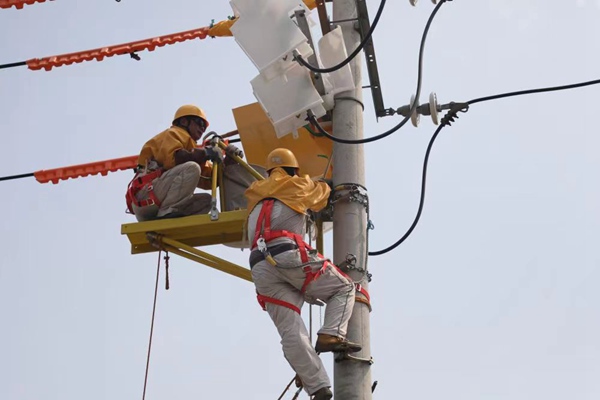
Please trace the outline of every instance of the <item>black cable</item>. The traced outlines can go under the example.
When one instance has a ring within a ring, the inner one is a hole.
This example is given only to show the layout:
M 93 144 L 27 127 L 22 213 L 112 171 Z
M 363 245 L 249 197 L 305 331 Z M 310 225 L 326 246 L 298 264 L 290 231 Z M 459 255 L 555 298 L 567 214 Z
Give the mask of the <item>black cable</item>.
M 396 242 L 390 246 L 381 250 L 367 253 L 370 257 L 384 254 L 392 250 L 405 241 L 415 228 L 420 218 L 423 209 L 425 196 L 426 180 L 427 166 L 430 153 L 433 143 L 443 127 L 450 124 L 455 118 L 458 111 L 468 112 L 469 105 L 510 97 L 540 93 L 565 90 L 600 84 L 600 79 L 566 85 L 510 92 L 473 99 L 465 103 L 455 103 L 455 105 L 442 120 L 442 124 L 438 127 L 429 143 L 425 156 L 423 168 L 420 201 L 417 213 L 413 222 L 405 234 Z
M 579 83 L 560 86 L 549 87 L 545 88 L 533 89 L 511 92 L 499 94 L 496 95 L 483 97 L 471 100 L 466 103 L 470 105 L 482 102 L 500 99 L 509 97 L 532 94 L 572 89 L 598 84 L 600 84 L 600 79 L 596 80 L 588 81 Z
M 22 61 L 24 62 L 19 62 L 6 64 L 2 64 L 0 65 L 0 69 L 4 69 L 9 68 L 23 66 L 27 65 L 26 61 Z
M 320 73 L 327 73 L 332 72 L 338 70 L 348 64 L 351 60 L 355 58 L 358 53 L 363 50 L 364 47 L 368 41 L 371 37 L 378 23 L 383 11 L 386 1 L 387 0 L 381 0 L 379 8 L 376 14 L 372 24 L 369 30 L 359 45 L 345 60 L 338 64 L 332 67 L 324 68 L 318 68 L 311 65 L 305 60 L 303 59 L 301 55 L 296 55 L 295 58 L 299 63 L 308 69 L 313 72 Z
M 378 251 L 367 252 L 369 256 L 376 256 L 384 254 L 394 249 L 406 240 L 413 231 L 418 223 L 423 209 L 425 197 L 426 177 L 427 172 L 427 168 L 429 157 L 433 144 L 439 134 L 445 125 L 440 125 L 436 130 L 429 142 L 425 155 L 424 160 L 422 176 L 421 189 L 420 201 L 417 213 L 413 222 L 409 228 L 403 236 L 397 241 L 393 244 L 388 247 Z
M 23 174 L 10 176 L 0 177 L 0 181 L 2 181 L 18 179 L 29 177 L 33 177 L 34 175 L 34 173 L 26 173 L 28 174 Z
M 399 124 L 387 131 L 378 135 L 369 138 L 359 139 L 344 139 L 333 136 L 327 132 L 321 127 L 313 113 L 309 109 L 308 116 L 309 121 L 316 127 L 320 134 L 335 142 L 347 144 L 364 144 L 382 139 L 390 135 L 395 132 L 407 123 L 417 106 L 417 101 L 420 97 L 423 69 L 423 59 L 425 43 L 429 29 L 434 18 L 441 6 L 447 1 L 453 1 L 451 0 L 441 0 L 432 12 L 428 20 L 423 33 L 419 53 L 418 70 L 417 87 L 414 101 L 407 115 Z

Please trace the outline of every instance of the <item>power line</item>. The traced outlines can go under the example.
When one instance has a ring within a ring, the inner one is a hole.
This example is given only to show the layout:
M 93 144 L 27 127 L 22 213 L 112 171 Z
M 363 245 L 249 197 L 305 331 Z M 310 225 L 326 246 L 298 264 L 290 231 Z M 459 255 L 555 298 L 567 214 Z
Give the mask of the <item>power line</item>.
M 387 0 L 381 0 L 380 5 L 372 24 L 369 30 L 357 48 L 344 60 L 338 64 L 332 67 L 325 68 L 321 68 L 315 67 L 311 65 L 298 54 L 296 54 L 294 58 L 302 65 L 308 69 L 313 72 L 320 73 L 326 73 L 333 72 L 340 69 L 345 66 L 354 59 L 355 56 L 360 53 L 371 37 L 378 23 L 384 9 L 385 4 Z
M 548 92 L 566 90 L 588 86 L 600 84 L 600 79 L 596 79 L 598 80 L 593 80 L 579 83 L 535 89 L 523 90 L 521 91 L 509 92 L 495 95 L 478 98 L 468 101 L 467 104 L 471 105 L 473 104 L 505 98 L 517 96 L 533 94 Z
M 26 61 L 21 61 L 23 62 L 19 62 L 4 64 L 0 64 L 0 69 L 4 69 L 16 67 L 24 66 L 28 65 Z
M 417 106 L 417 101 L 415 100 L 412 105 L 406 117 L 403 118 L 399 124 L 387 131 L 372 137 L 368 138 L 354 140 L 338 138 L 328 133 L 321 127 L 313 113 L 309 109 L 308 116 L 309 120 L 317 129 L 320 134 L 335 142 L 346 144 L 362 144 L 376 141 L 385 138 L 398 130 L 407 123 Z M 443 4 L 450 0 L 441 0 L 432 12 L 424 29 L 419 50 L 417 87 L 415 97 L 415 99 L 419 98 L 421 90 L 423 69 L 423 58 L 426 39 L 431 25 L 435 16 Z
M 10 176 L 0 177 L 0 181 L 3 181 L 12 180 L 30 177 L 34 177 L 34 173 L 26 173 L 28 174 L 24 174 L 14 175 Z
M 427 168 L 430 154 L 433 144 L 441 131 L 446 125 L 449 125 L 458 117 L 457 112 L 467 112 L 470 105 L 490 101 L 511 97 L 541 93 L 574 89 L 593 85 L 600 84 L 600 79 L 566 85 L 524 90 L 504 93 L 473 99 L 465 103 L 458 103 L 452 108 L 448 112 L 444 117 L 441 124 L 434 133 L 429 143 L 425 154 L 422 173 L 420 200 L 416 215 L 412 223 L 404 235 L 393 244 L 381 250 L 368 252 L 368 256 L 376 256 L 384 254 L 394 249 L 406 240 L 414 230 L 420 219 L 424 205 L 426 184 Z
M 203 27 L 186 31 L 170 34 L 160 36 L 122 44 L 108 46 L 79 52 L 64 54 L 41 58 L 35 58 L 24 61 L 4 64 L 0 65 L 0 69 L 24 66 L 26 65 L 30 70 L 39 70 L 44 69 L 48 71 L 55 67 L 59 67 L 92 60 L 101 61 L 116 55 L 129 55 L 135 59 L 139 58 L 136 53 L 144 50 L 153 51 L 157 48 L 185 41 L 198 39 L 202 40 L 209 37 L 224 36 L 216 32 L 216 27 Z

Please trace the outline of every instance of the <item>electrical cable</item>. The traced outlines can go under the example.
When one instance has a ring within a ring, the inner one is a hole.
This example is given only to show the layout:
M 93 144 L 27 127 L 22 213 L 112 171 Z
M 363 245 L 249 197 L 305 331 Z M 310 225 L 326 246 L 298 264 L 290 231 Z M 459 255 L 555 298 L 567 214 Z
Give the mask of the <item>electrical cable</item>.
M 510 97 L 525 95 L 548 92 L 566 90 L 588 86 L 598 84 L 600 84 L 600 79 L 596 79 L 598 80 L 593 80 L 579 83 L 566 85 L 535 89 L 522 90 L 522 91 L 509 92 L 490 96 L 483 97 L 471 100 L 466 103 L 470 105 L 478 103 Z
M 382 139 L 397 131 L 409 121 L 410 117 L 417 108 L 417 101 L 415 100 L 412 105 L 408 113 L 399 124 L 387 131 L 373 137 L 360 139 L 344 139 L 333 136 L 324 130 L 320 125 L 311 110 L 308 111 L 308 119 L 317 129 L 320 134 L 335 142 L 346 144 L 364 144 Z M 417 87 L 415 97 L 415 99 L 418 99 L 420 95 L 422 82 L 424 48 L 428 32 L 435 16 L 443 4 L 450 0 L 441 0 L 434 9 L 431 14 L 424 29 L 419 50 L 418 70 Z
M 509 92 L 473 99 L 465 103 L 456 103 L 443 118 L 441 124 L 436 130 L 429 143 L 425 154 L 423 167 L 420 199 L 417 212 L 412 224 L 403 236 L 393 244 L 379 251 L 368 252 L 369 256 L 376 256 L 384 254 L 394 249 L 406 240 L 413 231 L 420 220 L 424 204 L 426 183 L 427 166 L 432 147 L 435 140 L 443 128 L 448 125 L 456 118 L 459 111 L 466 112 L 469 110 L 469 106 L 474 104 L 517 96 L 565 90 L 600 84 L 600 79 L 588 81 L 572 84 L 558 86 Z
M 12 180 L 17 179 L 25 178 L 34 176 L 34 173 L 26 173 L 28 174 L 24 174 L 14 175 L 10 176 L 0 177 L 0 181 Z
M 374 19 L 372 24 L 369 30 L 357 48 L 344 60 L 338 64 L 332 67 L 324 68 L 318 68 L 311 65 L 298 54 L 294 57 L 300 64 L 308 69 L 313 72 L 320 73 L 326 73 L 333 72 L 340 69 L 345 66 L 354 59 L 359 52 L 363 50 L 364 47 L 367 43 L 371 37 L 378 23 L 384 9 L 385 4 L 387 0 L 381 0 L 380 5 Z
M 433 144 L 444 126 L 445 125 L 440 125 L 436 130 L 429 142 L 424 159 L 421 186 L 420 200 L 417 213 L 410 227 L 400 239 L 393 244 L 381 250 L 368 252 L 368 256 L 376 256 L 384 254 L 394 249 L 406 240 L 414 230 L 419 221 L 423 209 L 425 196 L 426 180 L 428 161 Z
M 15 67 L 26 66 L 27 64 L 26 60 L 21 62 L 17 62 L 13 63 L 3 64 L 0 65 L 0 69 L 5 69 Z

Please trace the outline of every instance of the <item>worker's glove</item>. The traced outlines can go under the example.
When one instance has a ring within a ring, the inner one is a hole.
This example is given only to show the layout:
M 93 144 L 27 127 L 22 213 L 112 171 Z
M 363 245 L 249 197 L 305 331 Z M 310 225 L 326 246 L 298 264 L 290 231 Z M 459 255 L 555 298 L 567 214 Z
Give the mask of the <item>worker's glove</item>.
M 207 159 L 215 163 L 222 163 L 223 159 L 223 155 L 220 149 L 218 148 L 207 146 L 209 147 L 204 148 Z
M 243 158 L 244 155 L 242 150 L 241 150 L 236 146 L 232 144 L 230 144 L 226 146 L 225 153 L 229 156 L 233 156 L 233 155 Z

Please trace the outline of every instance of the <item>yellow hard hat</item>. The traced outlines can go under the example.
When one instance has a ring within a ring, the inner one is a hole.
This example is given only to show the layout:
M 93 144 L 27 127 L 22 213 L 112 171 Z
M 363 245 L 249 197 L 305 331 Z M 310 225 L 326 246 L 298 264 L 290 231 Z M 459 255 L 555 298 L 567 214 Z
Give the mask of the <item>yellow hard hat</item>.
M 277 167 L 286 167 L 299 168 L 299 165 L 295 156 L 291 150 L 284 148 L 277 148 L 270 152 L 267 158 L 266 170 L 269 171 Z
M 200 118 L 204 120 L 206 124 L 206 127 L 208 127 L 209 123 L 206 117 L 206 115 L 202 109 L 194 105 L 184 105 L 179 107 L 174 116 L 173 121 L 177 120 L 179 118 L 186 116 L 195 116 Z

